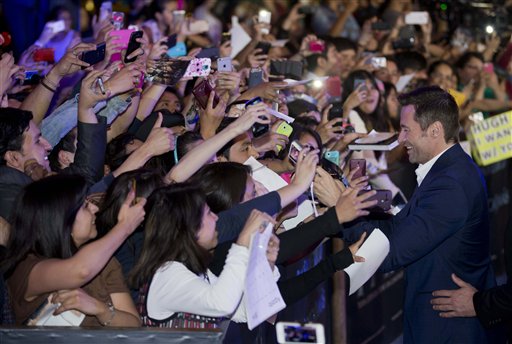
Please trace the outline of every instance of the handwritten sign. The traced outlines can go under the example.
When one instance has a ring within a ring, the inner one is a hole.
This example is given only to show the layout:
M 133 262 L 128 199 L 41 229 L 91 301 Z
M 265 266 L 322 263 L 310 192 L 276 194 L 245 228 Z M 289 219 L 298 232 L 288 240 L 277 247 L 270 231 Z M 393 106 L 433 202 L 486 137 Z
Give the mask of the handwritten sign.
M 494 116 L 473 125 L 470 129 L 467 134 L 472 146 L 473 157 L 478 164 L 482 166 L 486 166 L 512 157 L 512 110 L 498 115 Z

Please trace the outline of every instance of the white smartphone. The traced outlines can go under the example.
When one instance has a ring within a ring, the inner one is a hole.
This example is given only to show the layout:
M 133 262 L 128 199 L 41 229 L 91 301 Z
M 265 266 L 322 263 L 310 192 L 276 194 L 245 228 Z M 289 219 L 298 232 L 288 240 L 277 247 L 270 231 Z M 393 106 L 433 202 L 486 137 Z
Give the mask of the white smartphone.
M 112 8 L 112 2 L 110 1 L 105 1 L 101 3 L 101 5 L 99 15 L 99 20 L 101 21 L 105 20 L 111 16 L 112 14 L 113 9 Z
M 65 24 L 64 20 L 57 20 L 59 21 L 54 21 L 46 23 L 47 27 L 51 29 L 53 33 L 57 33 L 65 30 Z
M 429 17 L 428 12 L 424 11 L 412 11 L 414 12 L 410 12 L 405 15 L 405 23 L 409 25 L 423 25 L 428 23 L 428 19 Z
M 296 165 L 298 158 L 300 153 L 303 148 L 297 141 L 293 141 L 290 146 L 289 152 L 288 156 L 290 161 L 293 165 Z
M 271 22 L 271 12 L 264 9 L 261 9 L 259 12 L 258 17 L 258 21 L 259 23 L 263 23 L 270 24 Z M 263 34 L 269 34 L 269 29 L 267 28 L 262 28 L 262 30 L 261 30 Z
M 387 64 L 387 59 L 384 57 L 372 57 L 371 59 L 371 63 L 374 68 L 386 68 Z
M 314 343 L 325 344 L 325 331 L 323 325 L 318 323 L 307 323 L 303 325 L 293 322 L 278 322 L 276 325 L 276 329 L 277 339 L 278 343 Z
M 232 70 L 232 61 L 231 57 L 225 57 L 223 58 L 218 58 L 217 61 L 217 70 L 220 72 L 231 72 Z

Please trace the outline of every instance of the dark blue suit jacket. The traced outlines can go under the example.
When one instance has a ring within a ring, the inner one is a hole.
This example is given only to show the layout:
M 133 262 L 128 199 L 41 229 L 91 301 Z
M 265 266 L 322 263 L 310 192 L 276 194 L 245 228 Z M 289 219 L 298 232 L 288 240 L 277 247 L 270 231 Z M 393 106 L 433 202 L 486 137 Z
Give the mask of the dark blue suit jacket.
M 458 289 L 451 279 L 451 273 L 454 273 L 480 290 L 495 286 L 494 274 L 492 270 L 489 249 L 490 232 L 485 182 L 478 168 L 457 143 L 447 150 L 435 163 L 404 209 L 390 220 L 357 222 L 343 231 L 344 237 L 351 241 L 355 240 L 363 229 L 370 231 L 374 228 L 380 228 L 390 240 L 390 252 L 380 268 L 384 271 L 390 271 L 405 267 L 404 336 L 404 343 L 487 343 L 486 333 L 477 318 L 441 318 L 438 311 L 434 311 L 430 303 L 433 291 L 441 289 Z

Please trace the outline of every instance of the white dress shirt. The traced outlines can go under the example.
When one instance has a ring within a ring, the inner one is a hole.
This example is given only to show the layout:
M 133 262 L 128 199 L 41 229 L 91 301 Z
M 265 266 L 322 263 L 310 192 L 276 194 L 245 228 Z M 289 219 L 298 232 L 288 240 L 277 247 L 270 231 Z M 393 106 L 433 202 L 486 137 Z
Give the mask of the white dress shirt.
M 435 163 L 441 156 L 443 154 L 450 148 L 454 145 L 450 145 L 450 146 L 424 164 L 420 164 L 416 170 L 415 171 L 417 178 L 418 188 L 432 167 Z

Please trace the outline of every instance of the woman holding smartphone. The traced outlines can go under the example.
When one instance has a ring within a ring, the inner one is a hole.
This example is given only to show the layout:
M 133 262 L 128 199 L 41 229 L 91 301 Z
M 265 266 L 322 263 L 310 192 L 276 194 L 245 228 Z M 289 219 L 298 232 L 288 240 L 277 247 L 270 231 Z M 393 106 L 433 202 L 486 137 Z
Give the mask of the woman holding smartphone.
M 132 204 L 135 197 L 133 190 L 126 198 L 117 216 L 117 222 L 110 232 L 102 238 L 88 243 L 96 237 L 95 214 L 98 208 L 86 198 L 87 186 L 85 178 L 74 175 L 55 175 L 40 180 L 26 186 L 18 197 L 11 219 L 12 228 L 7 257 L 2 264 L 2 272 L 6 273 L 7 281 L 17 325 L 28 324 L 41 325 L 45 324 L 35 320 L 47 309 L 54 309 L 53 315 L 58 316 L 65 312 L 66 316 L 62 315 L 64 321 L 73 318 L 71 325 L 90 326 L 140 326 L 139 317 L 124 281 L 120 265 L 115 259 L 111 259 L 113 253 L 144 219 L 144 198 Z M 70 310 L 78 312 L 66 312 Z

